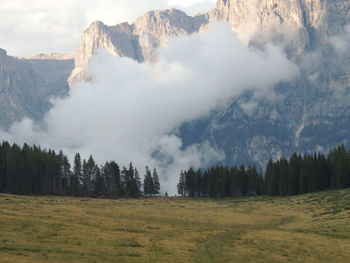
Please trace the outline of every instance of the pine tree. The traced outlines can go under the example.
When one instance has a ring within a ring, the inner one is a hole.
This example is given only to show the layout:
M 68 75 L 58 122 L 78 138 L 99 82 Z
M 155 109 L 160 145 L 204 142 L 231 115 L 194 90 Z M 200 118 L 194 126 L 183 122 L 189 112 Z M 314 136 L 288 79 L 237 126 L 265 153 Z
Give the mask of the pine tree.
M 330 167 L 325 155 L 321 154 L 318 155 L 317 166 L 317 174 L 319 174 L 319 191 L 322 190 L 329 189 L 330 187 L 330 171 L 331 173 Z
M 154 195 L 158 195 L 160 192 L 160 183 L 158 175 L 156 168 L 154 168 L 152 177 L 153 181 L 153 190 L 152 194 Z
M 284 195 L 284 196 L 289 194 L 289 184 L 290 180 L 289 177 L 288 161 L 285 159 L 281 159 L 279 162 L 279 173 L 280 171 L 279 178 L 279 195 Z
M 132 163 L 130 163 L 129 166 L 129 168 L 127 172 L 127 196 L 129 197 L 133 197 L 137 196 L 137 189 L 135 177 L 135 171 Z
M 150 169 L 146 165 L 145 171 L 143 187 L 143 191 L 145 196 L 149 196 L 153 195 L 154 184 Z
M 121 171 L 121 181 L 124 195 L 123 193 L 123 196 L 127 196 L 127 188 L 128 182 L 127 184 L 128 178 L 128 172 L 126 168 L 127 167 L 123 167 L 123 169 Z
M 255 167 L 253 167 L 249 166 L 246 173 L 247 173 L 248 183 L 248 192 L 247 194 L 251 196 L 251 195 L 255 196 L 256 195 L 262 194 L 263 191 L 260 179 L 261 179 Z
M 88 185 L 90 181 L 88 169 L 88 166 L 86 161 L 84 158 L 82 165 L 82 175 L 81 177 L 82 191 L 83 194 L 86 195 L 88 194 Z
M 182 170 L 180 174 L 179 183 L 177 185 L 178 194 L 182 195 L 180 196 L 185 196 L 185 175 L 183 171 Z
M 20 177 L 20 194 L 26 194 L 24 195 L 32 194 L 32 182 L 33 176 L 31 166 L 31 162 L 30 151 L 31 151 L 30 147 L 26 144 L 24 144 L 21 151 L 21 163 L 19 164 L 21 168 L 20 167 L 21 172 Z
M 289 177 L 288 192 L 289 195 L 295 195 L 299 194 L 299 179 L 301 171 L 301 168 L 302 158 L 296 154 L 293 154 L 290 160 L 288 168 Z
M 110 187 L 110 192 L 111 196 L 115 198 L 123 196 L 124 192 L 124 190 L 122 186 L 121 178 L 120 169 L 117 163 L 113 161 L 111 162 L 106 164 L 106 171 L 108 174 L 109 181 Z
M 135 167 L 134 173 L 135 177 L 136 189 L 136 195 L 137 197 L 142 196 L 142 185 L 140 176 L 138 171 Z
M 304 157 L 302 164 L 301 172 L 299 180 L 299 193 L 302 194 L 309 193 L 310 191 L 310 178 L 312 177 L 311 173 L 313 172 L 313 164 L 312 157 L 308 156 Z
M 13 145 L 9 151 L 7 157 L 7 164 L 6 162 L 7 170 L 7 179 L 6 177 L 7 182 L 7 186 L 10 193 L 19 194 L 20 194 L 20 176 L 21 172 L 20 161 L 20 155 L 21 150 L 20 149 L 17 145 Z
M 64 155 L 62 151 L 61 151 L 59 155 L 60 165 L 61 183 L 60 182 L 61 189 L 61 193 L 65 195 L 67 195 L 68 194 L 69 186 L 71 175 L 71 166 L 68 160 L 67 156 Z
M 100 169 L 96 164 L 95 169 L 95 174 L 96 174 L 94 182 L 94 193 L 96 196 L 105 197 L 106 197 L 108 192 L 107 191 L 106 185 L 103 176 L 101 175 L 101 171 Z
M 239 172 L 237 168 L 238 167 L 232 167 L 230 171 L 230 181 L 231 195 L 234 196 L 241 196 L 240 188 L 239 183 Z
M 248 193 L 248 179 L 245 166 L 241 166 L 239 169 L 239 180 L 240 192 L 242 196 L 246 196 Z
M 333 186 L 338 189 L 347 188 L 345 187 L 350 187 L 350 158 L 348 153 L 346 150 L 344 145 L 342 145 L 337 148 L 334 151 L 332 155 L 332 168 Z
M 279 182 L 280 178 L 279 177 L 280 171 L 278 163 L 275 164 L 271 159 L 270 162 L 268 164 L 266 172 L 266 177 L 265 175 L 266 180 L 267 194 L 272 196 L 276 196 L 279 195 Z
M 105 195 L 111 197 L 117 197 L 113 188 L 114 188 L 114 184 L 112 179 L 112 175 L 111 166 L 109 162 L 106 162 L 101 171 L 101 176 L 103 179 L 105 187 Z
M 74 158 L 74 160 L 73 173 L 71 177 L 70 188 L 70 193 L 75 196 L 79 196 L 80 194 L 80 187 L 82 176 L 82 167 L 81 158 L 79 153 L 77 153 Z
M 193 168 L 190 168 L 185 174 L 185 190 L 186 196 L 193 197 L 195 197 L 195 187 L 196 183 L 195 180 L 196 180 L 195 176 L 195 172 Z M 218 191 L 215 191 L 215 195 L 217 192 Z M 216 187 L 216 183 L 215 186 L 213 187 Z
M 94 187 L 93 186 L 93 181 L 95 180 L 96 176 L 96 167 L 97 167 L 95 162 L 92 156 L 90 156 L 87 163 L 87 183 L 87 191 L 90 196 L 93 191 Z

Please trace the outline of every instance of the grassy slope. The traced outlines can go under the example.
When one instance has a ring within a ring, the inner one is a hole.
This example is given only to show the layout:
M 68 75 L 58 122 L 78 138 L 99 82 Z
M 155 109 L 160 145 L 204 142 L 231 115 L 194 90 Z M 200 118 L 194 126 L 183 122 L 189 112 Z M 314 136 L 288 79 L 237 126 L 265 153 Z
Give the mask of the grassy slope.
M 210 200 L 172 199 L 126 200 L 110 200 L 80 199 L 56 197 L 27 197 L 7 195 L 0 195 L 0 263 L 23 262 L 119 262 L 205 262 L 270 262 L 350 262 L 350 190 L 319 193 L 290 198 L 268 198 L 264 197 L 240 199 Z

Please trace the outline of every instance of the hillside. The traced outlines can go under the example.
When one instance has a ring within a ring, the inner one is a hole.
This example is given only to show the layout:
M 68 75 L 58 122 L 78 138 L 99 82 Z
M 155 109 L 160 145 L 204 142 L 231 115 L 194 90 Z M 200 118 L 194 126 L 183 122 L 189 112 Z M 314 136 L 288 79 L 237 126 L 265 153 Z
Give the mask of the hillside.
M 0 261 L 8 263 L 25 262 L 159 262 L 300 262 L 347 262 L 350 256 L 350 189 L 346 190 L 323 192 L 290 198 L 267 198 L 225 199 L 221 200 L 172 198 L 130 200 L 108 200 L 53 197 L 28 197 L 8 195 L 0 195 Z

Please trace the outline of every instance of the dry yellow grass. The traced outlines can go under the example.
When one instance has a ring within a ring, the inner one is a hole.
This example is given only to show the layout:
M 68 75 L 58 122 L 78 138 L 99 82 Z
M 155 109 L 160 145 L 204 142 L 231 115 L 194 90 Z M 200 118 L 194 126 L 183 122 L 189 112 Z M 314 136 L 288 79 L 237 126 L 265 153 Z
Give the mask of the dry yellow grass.
M 0 195 L 0 263 L 32 262 L 38 263 L 47 262 L 140 262 L 145 263 L 162 262 L 226 262 L 269 262 L 350 262 L 350 190 L 319 193 L 290 198 L 266 198 L 268 197 L 217 200 L 172 198 L 129 200 L 115 200 L 85 199 L 61 197 L 28 197 L 8 195 Z

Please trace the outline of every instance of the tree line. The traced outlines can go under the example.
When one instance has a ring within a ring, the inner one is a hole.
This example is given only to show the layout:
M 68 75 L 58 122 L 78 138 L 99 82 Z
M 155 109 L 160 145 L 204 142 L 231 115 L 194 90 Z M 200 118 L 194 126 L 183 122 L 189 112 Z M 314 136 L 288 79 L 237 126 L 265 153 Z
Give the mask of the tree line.
M 282 158 L 276 161 L 270 160 L 265 170 L 265 174 L 258 173 L 255 167 L 250 166 L 246 167 L 242 166 L 240 168 L 224 166 L 218 166 L 205 170 L 195 170 L 192 168 L 186 171 L 180 172 L 179 182 L 177 186 L 178 192 L 181 196 L 198 197 L 222 197 L 243 196 L 268 195 L 275 196 L 296 195 L 325 190 L 330 189 L 341 189 L 350 187 L 350 152 L 347 151 L 344 144 L 330 151 L 328 156 L 320 153 L 300 155 L 296 153 L 289 159 Z
M 59 195 L 113 198 L 128 197 L 153 196 L 158 195 L 160 190 L 159 176 L 156 169 L 150 170 L 147 166 L 144 175 L 143 184 L 139 172 L 131 162 L 128 168 L 124 167 L 121 169 L 115 161 L 107 162 L 102 166 L 98 166 L 91 155 L 88 160 L 82 159 L 79 153 L 75 155 L 72 167 L 67 157 L 61 150 L 58 154 L 51 150 L 43 150 L 39 147 L 35 146 L 31 147 L 25 144 L 22 148 L 15 144 L 11 145 L 7 142 L 0 143 L 0 192 L 27 195 Z
M 0 192 L 29 195 L 61 195 L 95 197 L 116 198 L 124 197 L 157 196 L 160 191 L 159 175 L 156 169 L 152 170 L 146 166 L 142 180 L 139 171 L 130 163 L 128 167 L 121 167 L 114 161 L 107 162 L 102 166 L 97 165 L 91 155 L 87 160 L 81 158 L 79 152 L 75 156 L 72 165 L 62 151 L 58 153 L 52 150 L 43 150 L 39 147 L 25 144 L 21 147 L 15 144 L 11 145 L 7 142 L 1 142 L 0 147 Z M 177 187 L 179 195 L 194 197 L 221 197 L 267 195 L 275 196 L 294 195 L 302 194 L 329 189 L 341 189 L 350 187 L 350 152 L 342 145 L 330 151 L 327 156 L 320 153 L 302 155 L 294 153 L 290 159 L 282 158 L 276 161 L 270 160 L 263 175 L 253 166 L 230 167 L 226 166 L 217 166 L 204 170 L 191 168 L 181 172 Z
M 239 168 L 235 167 L 217 166 L 204 171 L 200 169 L 198 171 L 191 168 L 187 171 L 181 171 L 179 182 L 177 186 L 178 192 L 181 196 L 198 197 L 228 197 L 237 196 L 260 195 L 264 193 L 264 181 L 262 175 L 257 172 L 256 168 L 250 166 L 247 168 L 243 166 Z
M 350 152 L 347 151 L 344 145 L 342 145 L 330 151 L 328 155 L 320 154 L 322 153 L 300 156 L 302 155 L 294 153 L 289 160 L 283 158 L 275 162 L 271 161 L 268 163 L 265 174 L 265 188 L 266 194 L 274 196 L 296 195 L 325 190 L 330 189 L 342 189 L 350 187 Z

